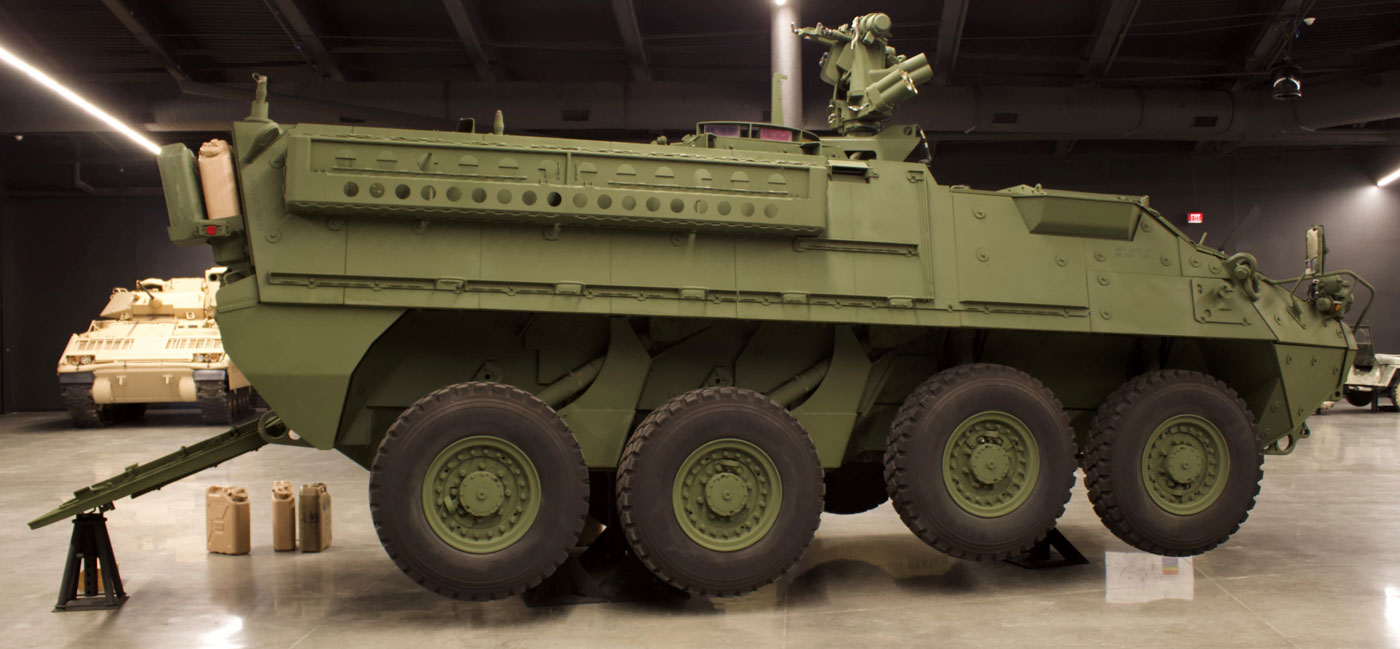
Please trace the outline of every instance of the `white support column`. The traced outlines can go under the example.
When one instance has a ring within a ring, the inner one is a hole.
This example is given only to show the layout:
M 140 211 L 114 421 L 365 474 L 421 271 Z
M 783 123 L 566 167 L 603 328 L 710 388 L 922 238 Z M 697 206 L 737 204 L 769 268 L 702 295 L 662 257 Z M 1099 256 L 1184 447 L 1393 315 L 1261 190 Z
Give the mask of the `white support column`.
M 803 123 L 802 86 L 801 66 L 799 61 L 801 40 L 792 30 L 793 26 L 798 25 L 798 13 L 796 4 L 801 0 L 772 0 L 774 4 L 772 17 L 771 40 L 771 73 L 780 73 L 786 75 L 787 79 L 782 81 L 781 92 L 784 126 L 801 127 Z

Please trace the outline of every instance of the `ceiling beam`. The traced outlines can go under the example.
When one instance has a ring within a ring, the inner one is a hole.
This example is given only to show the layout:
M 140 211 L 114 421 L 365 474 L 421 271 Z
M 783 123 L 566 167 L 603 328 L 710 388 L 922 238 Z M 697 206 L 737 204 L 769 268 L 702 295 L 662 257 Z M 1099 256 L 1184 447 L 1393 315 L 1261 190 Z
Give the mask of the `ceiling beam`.
M 636 81 L 650 81 L 651 77 L 647 57 L 636 14 L 634 0 L 612 0 L 612 6 L 620 34 L 626 48 L 630 65 L 632 70 L 632 78 Z
M 1097 80 L 1106 74 L 1115 60 L 1140 4 L 1140 0 L 1108 0 L 1101 11 L 1096 35 L 1089 51 L 1089 55 L 1083 69 L 1083 76 L 1090 80 Z
M 268 6 L 289 31 L 288 36 L 292 38 L 293 44 L 324 77 L 343 82 L 345 78 L 338 64 L 322 42 L 313 22 L 319 23 L 318 17 L 310 13 L 310 8 L 297 0 L 266 0 Z
M 968 7 L 971 0 L 944 0 L 936 46 L 936 58 L 934 64 L 934 76 L 933 83 L 937 85 L 947 85 L 957 57 Z
M 171 76 L 178 82 L 185 82 L 190 80 L 189 75 L 185 72 L 174 58 L 156 38 L 152 31 L 142 19 L 136 15 L 124 0 L 102 0 L 103 3 L 126 28 L 147 50 L 151 54 L 156 57 Z
M 473 0 L 443 0 L 444 6 L 461 41 L 468 51 L 478 75 L 483 81 L 494 82 L 505 80 L 505 75 L 495 63 L 487 42 L 478 11 Z
M 1269 20 L 1263 27 L 1246 56 L 1243 70 L 1246 75 L 1241 77 L 1235 84 L 1234 90 L 1241 90 L 1247 85 L 1250 75 L 1266 72 L 1288 52 L 1288 46 L 1293 36 L 1293 31 L 1297 21 L 1312 9 L 1315 0 L 1279 0 L 1277 7 Z

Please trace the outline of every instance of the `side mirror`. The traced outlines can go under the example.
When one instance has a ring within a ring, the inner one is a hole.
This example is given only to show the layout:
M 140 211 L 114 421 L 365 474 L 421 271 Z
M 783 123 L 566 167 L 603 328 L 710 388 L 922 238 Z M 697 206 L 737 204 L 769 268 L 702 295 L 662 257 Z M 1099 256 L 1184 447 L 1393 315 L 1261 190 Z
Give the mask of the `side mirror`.
M 1312 227 L 1307 231 L 1305 245 L 1306 251 L 1304 277 L 1318 276 L 1324 272 L 1325 258 L 1327 251 L 1323 226 L 1317 225 Z

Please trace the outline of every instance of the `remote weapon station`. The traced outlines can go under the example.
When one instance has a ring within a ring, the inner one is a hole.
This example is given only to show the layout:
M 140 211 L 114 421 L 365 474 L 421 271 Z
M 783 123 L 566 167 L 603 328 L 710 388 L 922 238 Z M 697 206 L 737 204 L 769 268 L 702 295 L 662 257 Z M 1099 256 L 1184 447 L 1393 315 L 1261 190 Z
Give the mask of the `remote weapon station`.
M 856 513 L 890 500 L 911 531 L 931 546 L 960 558 L 994 560 L 1025 552 L 1053 530 L 1081 465 L 1095 509 L 1111 532 L 1146 552 L 1188 556 L 1214 548 L 1236 531 L 1255 501 L 1264 454 L 1287 452 L 1308 433 L 1305 417 L 1337 392 L 1356 345 L 1342 318 L 1352 305 L 1350 272 L 1321 272 L 1322 248 L 1313 245 L 1308 274 L 1294 282 L 1265 278 L 1249 253 L 1228 255 L 1188 240 L 1141 197 L 1055 191 L 1025 185 L 990 192 L 934 182 L 921 129 L 888 121 L 932 74 L 924 54 L 906 58 L 888 45 L 891 19 L 874 13 L 837 28 L 802 28 L 796 34 L 827 47 L 820 77 L 833 86 L 829 137 L 771 123 L 705 122 L 678 141 L 641 144 L 507 135 L 499 118 L 490 133 L 398 130 L 341 125 L 280 125 L 269 120 L 265 79 L 259 78 L 251 116 L 234 124 L 227 182 L 238 194 L 236 215 L 207 213 L 210 171 L 183 145 L 166 146 L 159 158 L 175 243 L 211 245 L 224 274 L 216 314 L 227 350 L 273 410 L 224 434 L 90 488 L 34 526 L 149 490 L 269 442 L 338 450 L 371 471 L 369 495 L 374 525 L 388 554 L 407 575 L 434 592 L 466 599 L 500 598 L 537 585 L 566 560 L 589 516 L 623 532 L 635 555 L 664 581 L 697 595 L 736 595 L 771 583 L 791 567 L 812 540 L 821 512 Z

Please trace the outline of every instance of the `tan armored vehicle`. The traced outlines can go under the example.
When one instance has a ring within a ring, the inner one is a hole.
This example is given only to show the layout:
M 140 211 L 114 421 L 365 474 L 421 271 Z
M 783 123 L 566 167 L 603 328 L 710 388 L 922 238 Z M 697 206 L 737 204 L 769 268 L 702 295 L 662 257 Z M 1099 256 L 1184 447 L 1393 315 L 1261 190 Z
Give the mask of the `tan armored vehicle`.
M 140 280 L 134 290 L 115 288 L 99 319 L 93 321 L 87 331 L 71 336 L 57 367 L 61 390 L 70 416 L 76 426 L 97 426 L 140 417 L 148 403 L 197 402 L 205 424 L 226 424 L 251 410 L 252 391 L 246 379 L 227 359 L 214 317 L 215 296 L 224 267 L 206 269 L 203 277 Z

